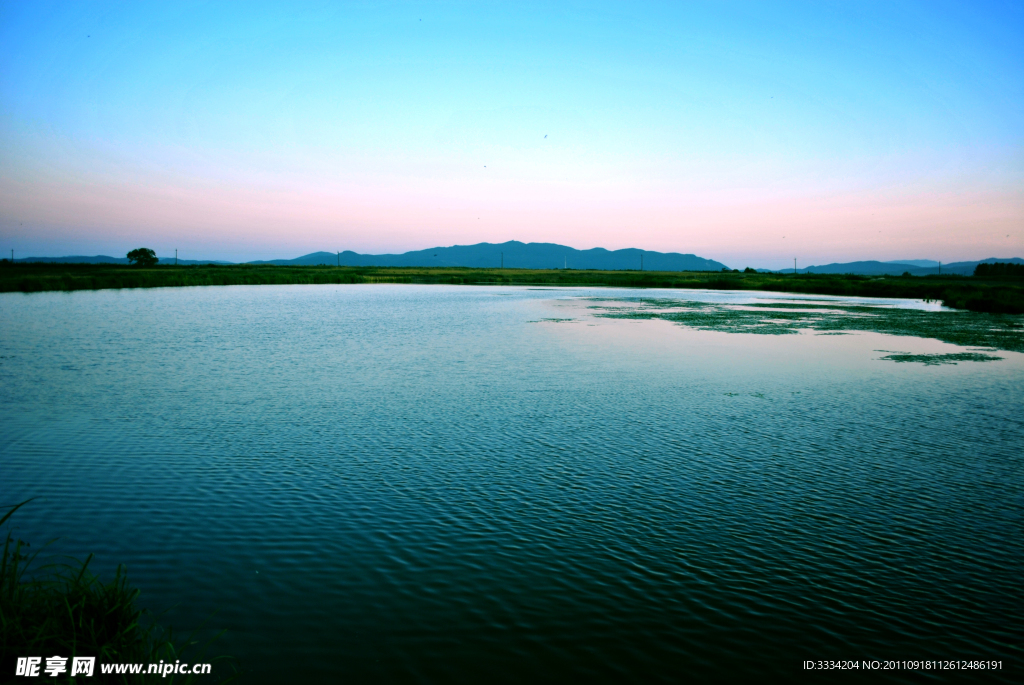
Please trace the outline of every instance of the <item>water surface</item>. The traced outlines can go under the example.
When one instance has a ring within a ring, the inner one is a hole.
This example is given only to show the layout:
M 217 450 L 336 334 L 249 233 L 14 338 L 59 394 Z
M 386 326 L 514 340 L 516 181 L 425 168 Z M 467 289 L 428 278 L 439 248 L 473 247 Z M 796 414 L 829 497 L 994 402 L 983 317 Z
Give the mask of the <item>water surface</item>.
M 93 551 L 101 571 L 124 562 L 146 605 L 186 632 L 207 618 L 229 631 L 218 649 L 236 655 L 249 683 L 360 681 L 448 682 L 747 680 L 798 677 L 804 659 L 1003 659 L 1006 683 L 1021 678 L 1024 475 L 1024 353 L 858 329 L 835 336 L 809 326 L 777 336 L 651 317 L 607 318 L 609 310 L 666 312 L 790 302 L 885 307 L 937 317 L 954 314 L 934 304 L 752 293 L 363 285 L 196 288 L 0 295 L 0 501 L 39 498 L 17 514 L 17 533 L 33 542 L 61 536 L 53 550 L 82 557 Z

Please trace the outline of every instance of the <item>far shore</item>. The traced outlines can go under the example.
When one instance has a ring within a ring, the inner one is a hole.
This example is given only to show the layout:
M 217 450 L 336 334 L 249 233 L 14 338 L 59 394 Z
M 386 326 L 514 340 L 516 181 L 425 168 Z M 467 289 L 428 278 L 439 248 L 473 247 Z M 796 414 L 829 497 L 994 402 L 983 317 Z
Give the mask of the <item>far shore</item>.
M 936 300 L 951 308 L 1002 314 L 1024 314 L 1024 283 L 959 276 L 877 276 L 722 272 L 607 271 L 562 269 L 541 270 L 414 267 L 357 267 L 249 265 L 158 265 L 145 267 L 107 264 L 0 263 L 0 292 L 28 292 L 90 290 L 128 288 L 248 285 L 398 283 L 416 284 L 581 286 L 770 291 L 790 293 Z

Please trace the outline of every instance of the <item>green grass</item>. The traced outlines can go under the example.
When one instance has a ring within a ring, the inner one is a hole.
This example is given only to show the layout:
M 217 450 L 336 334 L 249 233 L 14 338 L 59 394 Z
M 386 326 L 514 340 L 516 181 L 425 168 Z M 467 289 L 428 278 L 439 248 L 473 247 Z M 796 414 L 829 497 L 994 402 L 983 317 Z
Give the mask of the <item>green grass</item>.
M 121 288 L 245 285 L 399 283 L 492 285 L 598 286 L 621 287 L 776 291 L 792 293 L 922 299 L 940 301 L 953 308 L 992 313 L 1024 314 L 1024 284 L 960 276 L 874 277 L 847 275 L 624 271 L 382 267 L 236 265 L 179 266 L 159 265 L 149 267 L 97 264 L 12 263 L 0 260 L 0 292 L 64 291 Z
M 89 570 L 92 554 L 83 562 L 35 565 L 39 552 L 29 553 L 29 545 L 7 532 L 0 569 L 0 681 L 104 683 L 211 683 L 232 681 L 234 668 L 225 657 L 207 658 L 206 652 L 213 639 L 199 645 L 192 636 L 182 641 L 175 639 L 170 629 L 158 626 L 137 605 L 140 591 L 129 584 L 123 565 L 118 567 L 113 578 L 103 581 Z M 102 663 L 173 663 L 178 659 L 191 663 L 213 663 L 212 674 L 199 676 L 101 674 Z M 42 656 L 44 668 L 46 656 L 66 656 L 67 673 L 57 681 L 47 678 L 40 669 L 40 678 L 14 678 L 16 659 L 23 656 Z M 93 677 L 69 678 L 73 656 L 94 656 L 96 660 Z M 23 503 L 10 509 L 0 520 L 0 526 L 8 521 Z

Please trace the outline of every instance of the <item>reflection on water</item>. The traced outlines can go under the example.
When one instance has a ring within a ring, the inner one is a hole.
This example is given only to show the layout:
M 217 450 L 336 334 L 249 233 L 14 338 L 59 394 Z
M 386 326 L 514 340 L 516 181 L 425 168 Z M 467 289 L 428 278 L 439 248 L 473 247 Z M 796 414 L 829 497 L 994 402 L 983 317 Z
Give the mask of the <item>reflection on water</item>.
M 778 309 L 765 294 L 543 289 L 421 286 L 262 286 L 0 295 L 0 480 L 4 502 L 39 497 L 20 517 L 19 535 L 36 541 L 62 536 L 55 551 L 83 556 L 92 551 L 106 571 L 125 561 L 147 604 L 186 632 L 217 610 L 212 623 L 230 630 L 221 648 L 238 656 L 250 682 L 363 680 L 501 682 L 569 679 L 659 681 L 796 677 L 803 659 L 1002 658 L 1005 683 L 1019 678 L 1024 547 L 1021 532 L 1024 358 L 1000 323 L 983 343 L 943 335 L 893 336 L 918 326 L 823 329 L 830 312 L 892 322 L 867 301 L 817 297 Z M 983 364 L 892 363 L 894 356 L 972 355 L 1002 358 Z M 925 303 L 889 302 L 894 318 L 958 315 Z M 704 325 L 674 314 L 750 311 L 762 318 Z M 796 335 L 737 335 L 729 331 L 765 325 L 767 316 Z M 815 323 L 783 316 L 804 309 Z M 999 348 L 998 355 L 964 347 Z

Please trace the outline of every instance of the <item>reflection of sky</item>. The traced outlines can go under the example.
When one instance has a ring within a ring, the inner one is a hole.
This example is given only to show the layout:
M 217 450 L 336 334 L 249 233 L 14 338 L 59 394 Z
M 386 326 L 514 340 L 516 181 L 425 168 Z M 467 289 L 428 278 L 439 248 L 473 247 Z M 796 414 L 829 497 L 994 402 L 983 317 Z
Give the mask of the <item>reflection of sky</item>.
M 773 303 L 792 304 L 795 308 L 802 304 L 822 304 L 848 306 L 867 306 L 881 308 L 895 308 L 934 312 L 947 311 L 960 311 L 945 307 L 940 302 L 903 298 L 880 298 L 851 296 L 809 295 L 748 290 L 740 291 L 716 290 L 690 290 L 646 288 L 641 291 L 625 289 L 593 289 L 579 288 L 580 296 L 601 299 L 617 299 L 634 302 L 648 300 L 684 301 L 738 306 Z
M 1018 6 L 853 5 L 845 7 L 769 3 L 576 7 L 431 4 L 303 6 L 201 3 L 156 4 L 22 3 L 0 8 L 0 238 L 23 254 L 122 253 L 142 242 L 163 255 L 234 259 L 293 256 L 314 250 L 401 251 L 438 245 L 514 239 L 695 253 L 737 266 L 782 266 L 859 259 L 933 258 L 947 261 L 1024 253 L 1023 135 L 1024 119 L 1024 11 Z

